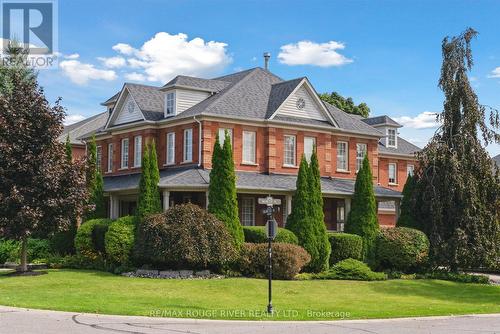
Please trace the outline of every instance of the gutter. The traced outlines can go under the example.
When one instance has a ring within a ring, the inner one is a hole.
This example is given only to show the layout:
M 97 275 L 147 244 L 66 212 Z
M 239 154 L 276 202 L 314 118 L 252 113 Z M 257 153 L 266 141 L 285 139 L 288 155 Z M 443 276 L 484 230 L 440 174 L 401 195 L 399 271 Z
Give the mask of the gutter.
M 193 120 L 198 123 L 199 127 L 199 131 L 198 140 L 199 138 L 198 149 L 199 152 L 198 157 L 198 163 L 197 165 L 198 169 L 201 165 L 202 151 L 202 123 L 195 117 L 197 116 L 193 116 Z

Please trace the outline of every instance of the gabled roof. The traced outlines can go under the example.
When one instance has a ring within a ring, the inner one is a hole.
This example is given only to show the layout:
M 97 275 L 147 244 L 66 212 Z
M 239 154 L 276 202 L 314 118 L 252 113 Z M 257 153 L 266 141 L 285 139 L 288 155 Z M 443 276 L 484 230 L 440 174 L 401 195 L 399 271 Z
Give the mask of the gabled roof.
M 382 137 L 384 134 L 373 127 L 363 122 L 355 115 L 349 114 L 341 110 L 335 106 L 328 103 L 324 102 L 325 105 L 338 125 L 340 129 L 342 129 L 353 132 Z
M 58 140 L 61 142 L 65 142 L 68 135 L 70 139 L 71 144 L 78 145 L 83 145 L 84 143 L 80 138 L 85 135 L 90 133 L 91 134 L 103 128 L 108 118 L 108 111 L 95 115 L 81 121 L 64 127 L 63 133 L 59 136 Z
M 218 92 L 227 87 L 230 83 L 226 81 L 211 79 L 206 79 L 187 76 L 179 75 L 170 81 L 162 87 L 162 90 L 168 88 L 178 87 L 189 88 L 211 92 Z
M 386 115 L 381 115 L 383 116 L 379 116 L 368 118 L 363 118 L 362 121 L 372 126 L 380 126 L 387 125 L 397 127 L 402 127 L 402 125 L 401 125 Z
M 107 100 L 101 103 L 101 105 L 106 106 L 108 105 L 116 102 L 121 92 L 122 91 L 119 91 Z
M 402 155 L 413 155 L 421 150 L 419 147 L 398 136 L 397 143 L 397 148 L 391 147 L 387 147 L 384 145 L 386 141 L 380 141 L 378 147 L 379 153 L 383 154 L 384 153 Z
M 266 114 L 266 118 L 271 117 L 302 81 L 304 77 L 299 78 L 287 81 L 280 82 L 272 85 L 268 103 L 267 113 Z

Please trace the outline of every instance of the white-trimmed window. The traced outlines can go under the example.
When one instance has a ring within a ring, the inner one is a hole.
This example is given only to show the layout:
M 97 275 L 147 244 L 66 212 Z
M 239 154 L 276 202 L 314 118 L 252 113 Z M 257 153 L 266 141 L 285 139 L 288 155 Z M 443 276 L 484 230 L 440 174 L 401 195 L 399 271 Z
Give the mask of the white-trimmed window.
M 142 161 L 142 136 L 138 136 L 134 137 L 134 167 L 141 167 Z
M 96 166 L 98 171 L 101 171 L 102 155 L 102 148 L 101 146 L 97 146 L 96 149 Z
M 168 132 L 166 138 L 167 146 L 166 144 L 167 149 L 166 154 L 166 164 L 168 165 L 175 164 L 175 132 Z
M 389 163 L 388 166 L 388 180 L 389 184 L 397 184 L 397 164 L 395 163 Z
M 242 139 L 243 137 L 242 144 L 243 146 L 242 151 L 243 159 L 242 163 L 255 164 L 256 162 L 256 133 L 252 131 L 243 131 Z
M 113 158 L 114 152 L 113 147 L 113 143 L 109 143 L 108 146 L 108 155 L 107 168 L 108 172 L 112 172 L 113 170 Z
M 314 151 L 316 144 L 316 138 L 314 137 L 304 137 L 304 155 L 307 161 L 309 162 Z
M 361 143 L 357 143 L 356 146 L 356 172 L 358 172 L 361 167 L 365 156 L 366 156 L 367 152 L 367 144 Z
M 387 147 L 391 147 L 396 148 L 397 146 L 396 129 L 387 129 Z
M 408 164 L 407 167 L 407 175 L 409 175 L 413 176 L 414 174 L 414 165 L 412 164 Z
M 284 138 L 284 165 L 287 166 L 296 166 L 296 136 L 292 135 L 285 135 Z
M 128 168 L 129 158 L 129 140 L 128 138 L 124 138 L 121 142 L 121 169 Z
M 245 197 L 243 198 L 242 199 L 242 218 L 241 222 L 243 226 L 251 226 L 255 225 L 255 199 L 251 197 Z
M 233 130 L 230 128 L 219 128 L 218 131 L 219 142 L 222 147 L 225 141 L 225 131 L 227 130 L 230 139 L 231 147 L 233 144 Z
M 184 132 L 184 140 L 183 161 L 186 162 L 191 162 L 192 160 L 192 148 L 193 134 L 192 129 L 185 129 Z
M 168 115 L 175 115 L 175 92 L 170 92 L 165 95 L 165 114 Z
M 338 141 L 337 144 L 337 170 L 344 171 L 348 171 L 348 142 Z

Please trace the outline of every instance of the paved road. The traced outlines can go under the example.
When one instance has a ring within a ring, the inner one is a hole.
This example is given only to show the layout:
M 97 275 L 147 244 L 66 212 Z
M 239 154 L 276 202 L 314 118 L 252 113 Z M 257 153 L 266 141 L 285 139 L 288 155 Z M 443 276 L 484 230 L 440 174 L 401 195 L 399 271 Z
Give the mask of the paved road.
M 24 309 L 0 306 L 0 334 L 37 334 L 41 333 L 48 334 L 90 334 L 96 333 L 129 334 L 133 333 L 142 334 L 171 333 L 175 334 L 192 333 L 220 333 L 239 334 L 262 333 L 299 334 L 314 333 L 338 333 L 342 334 L 373 333 L 419 333 L 457 334 L 466 333 L 470 334 L 483 333 L 500 333 L 500 314 L 494 315 L 394 319 L 386 320 L 359 320 L 337 321 L 301 322 L 276 322 L 230 321 L 175 319 L 100 315 Z

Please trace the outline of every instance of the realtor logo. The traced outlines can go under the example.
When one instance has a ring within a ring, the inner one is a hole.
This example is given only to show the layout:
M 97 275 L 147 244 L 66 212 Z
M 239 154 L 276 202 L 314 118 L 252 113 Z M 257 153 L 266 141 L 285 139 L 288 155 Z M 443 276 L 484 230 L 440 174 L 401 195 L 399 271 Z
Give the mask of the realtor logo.
M 10 42 L 14 41 L 25 47 L 28 51 L 28 60 L 31 66 L 36 67 L 52 67 L 57 51 L 57 4 L 56 0 L 0 0 L 1 6 L 1 20 L 2 53 L 5 54 Z

